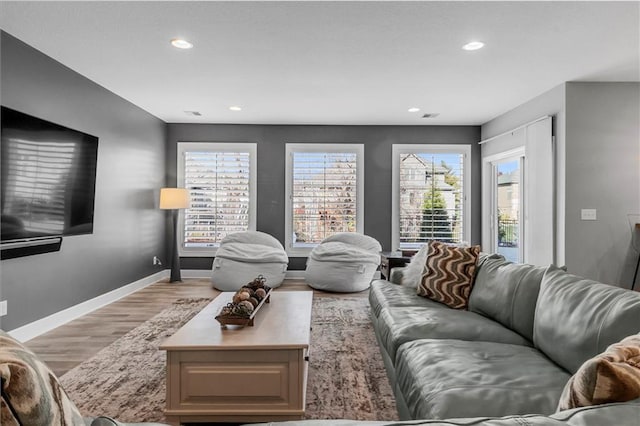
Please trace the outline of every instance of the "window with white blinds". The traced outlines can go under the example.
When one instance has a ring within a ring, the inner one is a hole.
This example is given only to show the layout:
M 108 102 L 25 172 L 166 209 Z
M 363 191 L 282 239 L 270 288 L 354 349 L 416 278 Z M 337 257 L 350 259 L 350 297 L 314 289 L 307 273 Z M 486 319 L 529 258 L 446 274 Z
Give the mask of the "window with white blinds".
M 466 145 L 393 145 L 393 152 L 393 245 L 395 249 L 416 248 L 431 240 L 435 240 L 453 243 L 468 242 L 469 218 L 467 189 L 469 185 L 469 161 L 470 147 Z
M 363 232 L 362 210 L 363 200 L 363 144 L 287 144 L 287 205 L 286 244 L 289 251 L 307 251 L 327 237 L 340 232 Z
M 255 211 L 256 197 L 255 186 L 256 164 L 256 143 L 178 143 L 179 164 L 178 177 L 178 186 L 189 190 L 191 199 L 190 208 L 181 211 L 180 230 L 181 251 L 185 254 L 194 255 L 211 255 L 225 236 L 231 233 L 255 229 Z

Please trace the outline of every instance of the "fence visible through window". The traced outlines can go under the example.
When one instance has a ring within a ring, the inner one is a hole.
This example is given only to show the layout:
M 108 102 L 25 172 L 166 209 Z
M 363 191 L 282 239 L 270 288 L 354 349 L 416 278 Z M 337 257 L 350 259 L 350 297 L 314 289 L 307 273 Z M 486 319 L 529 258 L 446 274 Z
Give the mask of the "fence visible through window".
M 518 247 L 518 240 L 519 224 L 517 219 L 505 219 L 499 217 L 498 222 L 498 247 Z

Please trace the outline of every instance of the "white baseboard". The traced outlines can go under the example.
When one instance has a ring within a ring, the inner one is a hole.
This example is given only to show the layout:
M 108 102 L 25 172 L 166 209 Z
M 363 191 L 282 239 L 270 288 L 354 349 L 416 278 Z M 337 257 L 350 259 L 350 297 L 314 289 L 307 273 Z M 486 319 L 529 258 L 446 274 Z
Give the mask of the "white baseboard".
M 94 298 L 70 307 L 61 311 L 15 329 L 8 332 L 13 337 L 22 342 L 27 341 L 71 321 L 124 297 L 169 276 L 169 270 L 163 270 L 156 273 Z

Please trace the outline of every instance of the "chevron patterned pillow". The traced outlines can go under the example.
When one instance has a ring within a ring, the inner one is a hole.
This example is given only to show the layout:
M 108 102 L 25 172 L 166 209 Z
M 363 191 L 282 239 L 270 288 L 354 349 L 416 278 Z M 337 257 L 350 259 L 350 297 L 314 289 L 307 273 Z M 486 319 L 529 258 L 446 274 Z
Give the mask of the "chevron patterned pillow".
M 475 276 L 478 256 L 480 252 L 480 246 L 460 247 L 432 240 L 429 244 L 429 251 L 425 271 L 422 276 L 418 290 L 418 295 L 437 301 L 455 309 L 467 309 L 468 302 Z

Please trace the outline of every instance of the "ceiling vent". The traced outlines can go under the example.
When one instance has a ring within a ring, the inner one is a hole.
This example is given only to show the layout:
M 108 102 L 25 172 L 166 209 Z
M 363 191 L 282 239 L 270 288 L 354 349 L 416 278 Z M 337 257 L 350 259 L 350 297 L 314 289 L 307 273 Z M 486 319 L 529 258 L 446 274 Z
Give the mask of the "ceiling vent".
M 421 117 L 424 118 L 434 118 L 440 115 L 440 113 L 426 113 Z
M 184 113 L 190 116 L 202 116 L 202 114 L 200 112 L 196 111 L 184 111 Z

